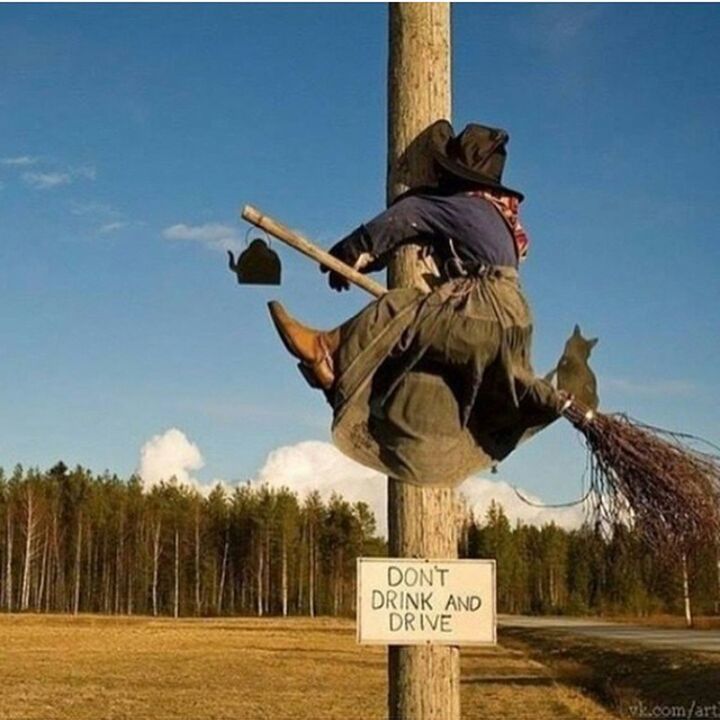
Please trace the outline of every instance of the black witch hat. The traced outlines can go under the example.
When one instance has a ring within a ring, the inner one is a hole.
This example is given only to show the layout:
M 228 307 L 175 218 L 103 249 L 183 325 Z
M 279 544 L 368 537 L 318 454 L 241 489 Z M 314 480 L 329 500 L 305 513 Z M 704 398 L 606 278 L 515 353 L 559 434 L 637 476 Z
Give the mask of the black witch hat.
M 524 196 L 518 191 L 505 187 L 501 181 L 507 153 L 506 146 L 510 136 L 505 130 L 476 124 L 469 124 L 456 136 L 451 125 L 447 120 L 438 120 L 429 129 L 429 139 L 434 158 L 444 170 L 456 177 L 485 187 L 512 195 L 523 201 Z

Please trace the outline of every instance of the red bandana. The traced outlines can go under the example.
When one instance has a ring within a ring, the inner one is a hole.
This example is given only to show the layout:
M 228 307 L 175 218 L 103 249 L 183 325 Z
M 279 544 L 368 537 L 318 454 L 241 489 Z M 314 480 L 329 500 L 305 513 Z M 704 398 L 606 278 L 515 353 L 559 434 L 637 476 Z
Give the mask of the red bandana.
M 521 262 L 526 259 L 528 253 L 529 243 L 529 238 L 522 225 L 519 218 L 519 201 L 517 197 L 511 195 L 495 193 L 489 190 L 470 191 L 469 195 L 477 197 L 481 197 L 489 201 L 501 215 L 506 223 L 514 238 L 518 258 Z

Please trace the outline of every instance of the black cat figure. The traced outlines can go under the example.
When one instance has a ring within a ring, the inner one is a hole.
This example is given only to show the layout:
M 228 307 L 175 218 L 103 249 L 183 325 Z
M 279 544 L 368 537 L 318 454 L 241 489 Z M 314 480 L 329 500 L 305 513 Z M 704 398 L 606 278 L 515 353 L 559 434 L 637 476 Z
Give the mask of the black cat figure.
M 556 367 L 545 378 L 550 381 L 557 375 L 557 388 L 568 393 L 585 406 L 593 410 L 597 409 L 599 402 L 596 377 L 588 363 L 592 349 L 598 343 L 598 338 L 587 339 L 583 337 L 579 326 L 576 325 L 573 333 L 567 341 L 562 355 Z

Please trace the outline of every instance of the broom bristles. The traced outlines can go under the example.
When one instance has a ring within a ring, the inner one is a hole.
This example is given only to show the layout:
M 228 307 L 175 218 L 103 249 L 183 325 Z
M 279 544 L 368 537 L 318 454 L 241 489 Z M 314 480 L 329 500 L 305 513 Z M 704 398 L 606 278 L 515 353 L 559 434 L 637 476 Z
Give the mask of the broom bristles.
M 642 424 L 622 414 L 607 414 L 591 411 L 574 401 L 562 409 L 562 413 L 584 437 L 591 456 L 591 491 L 596 500 L 594 511 L 595 519 L 611 525 L 628 520 L 651 546 L 684 552 L 689 544 L 704 541 L 717 542 L 720 537 L 720 457 L 699 451 L 686 442 L 688 436 Z

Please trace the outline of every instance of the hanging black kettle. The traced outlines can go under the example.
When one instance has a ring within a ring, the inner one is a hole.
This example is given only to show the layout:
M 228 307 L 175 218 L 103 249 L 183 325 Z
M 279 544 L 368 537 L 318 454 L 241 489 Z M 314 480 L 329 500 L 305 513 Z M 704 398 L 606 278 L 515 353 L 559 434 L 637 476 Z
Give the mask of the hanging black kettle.
M 236 275 L 239 284 L 279 285 L 281 281 L 281 262 L 276 252 L 271 249 L 269 238 L 267 242 L 260 237 L 256 237 L 249 242 L 246 248 L 238 257 L 236 261 L 232 252 L 228 250 L 229 260 L 229 267 Z M 249 234 L 252 229 L 251 227 L 246 235 L 246 241 Z

